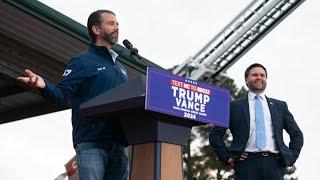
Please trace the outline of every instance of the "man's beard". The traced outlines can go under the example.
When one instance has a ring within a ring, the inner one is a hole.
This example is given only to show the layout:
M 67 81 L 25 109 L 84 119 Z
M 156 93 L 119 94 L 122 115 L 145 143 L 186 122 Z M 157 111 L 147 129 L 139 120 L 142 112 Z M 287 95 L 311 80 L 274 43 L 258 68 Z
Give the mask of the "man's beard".
M 264 83 L 260 86 L 257 85 L 253 83 L 249 83 L 248 85 L 247 83 L 248 88 L 255 92 L 263 92 L 266 88 L 266 83 Z
M 103 33 L 101 34 L 101 38 L 102 38 L 106 41 L 112 45 L 115 45 L 118 41 L 118 32 L 116 31 L 113 32 L 109 34 L 109 33 L 102 31 Z M 116 36 L 114 37 L 111 35 L 116 34 Z

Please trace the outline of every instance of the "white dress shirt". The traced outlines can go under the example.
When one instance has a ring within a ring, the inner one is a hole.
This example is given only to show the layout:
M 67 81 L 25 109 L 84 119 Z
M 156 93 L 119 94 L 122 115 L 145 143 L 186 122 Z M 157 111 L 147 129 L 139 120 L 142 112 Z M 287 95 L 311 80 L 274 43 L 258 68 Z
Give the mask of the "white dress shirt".
M 265 126 L 266 140 L 266 147 L 263 149 L 258 149 L 256 145 L 256 135 L 255 114 L 255 110 L 254 105 L 255 107 L 255 101 L 254 99 L 257 94 L 250 92 L 249 91 L 248 96 L 249 107 L 250 121 L 250 129 L 249 138 L 246 147 L 245 151 L 250 152 L 254 152 L 267 151 L 275 153 L 279 153 L 276 147 L 275 142 L 271 117 L 271 116 L 268 104 L 266 97 L 264 93 L 259 94 L 260 99 L 263 109 Z
M 113 61 L 115 65 L 115 61 L 118 56 L 118 54 L 114 51 L 111 49 L 110 48 L 109 52 L 113 60 Z

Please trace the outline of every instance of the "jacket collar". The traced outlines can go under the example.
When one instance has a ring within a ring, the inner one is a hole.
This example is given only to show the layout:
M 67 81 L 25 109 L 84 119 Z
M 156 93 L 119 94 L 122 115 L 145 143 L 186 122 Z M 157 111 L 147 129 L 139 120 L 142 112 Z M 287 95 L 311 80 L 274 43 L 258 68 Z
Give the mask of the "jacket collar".
M 247 95 L 248 97 L 248 99 L 252 100 L 256 97 L 255 96 L 259 95 L 257 96 L 261 96 L 260 97 L 263 101 L 267 101 L 267 98 L 265 94 L 263 93 L 265 92 L 259 93 L 261 94 L 256 94 L 252 92 L 249 91 Z
M 115 52 L 113 51 L 111 54 L 109 51 L 107 48 L 108 47 L 102 46 L 96 46 L 96 45 L 91 43 L 89 46 L 89 51 L 93 52 L 97 54 L 107 58 L 109 59 L 109 58 L 113 60 L 115 62 L 116 57 L 117 59 L 118 54 Z
M 249 106 L 249 101 L 248 103 L 249 95 L 248 93 L 243 99 L 241 99 L 242 106 L 244 115 L 248 126 L 249 128 L 250 123 Z M 269 98 L 265 95 L 264 96 L 268 104 L 269 109 L 270 111 L 271 119 L 273 123 L 274 125 L 275 123 L 275 119 L 276 111 L 276 107 L 274 103 L 273 99 Z

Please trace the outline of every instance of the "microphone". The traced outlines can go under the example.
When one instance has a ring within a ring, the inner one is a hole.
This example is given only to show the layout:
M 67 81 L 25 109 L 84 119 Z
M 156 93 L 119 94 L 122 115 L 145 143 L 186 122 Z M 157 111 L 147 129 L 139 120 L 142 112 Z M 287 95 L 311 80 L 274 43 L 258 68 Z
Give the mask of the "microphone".
M 138 54 L 138 49 L 133 47 L 133 46 L 129 40 L 125 39 L 124 41 L 123 39 L 123 45 L 130 51 L 131 55 L 136 62 L 141 65 L 145 68 L 148 66 L 142 61 L 142 57 Z
M 131 55 L 134 55 L 138 57 L 139 59 L 140 57 L 138 53 L 138 49 L 133 47 L 133 46 L 129 40 L 125 39 L 124 41 L 123 39 L 123 43 L 126 48 L 131 52 Z

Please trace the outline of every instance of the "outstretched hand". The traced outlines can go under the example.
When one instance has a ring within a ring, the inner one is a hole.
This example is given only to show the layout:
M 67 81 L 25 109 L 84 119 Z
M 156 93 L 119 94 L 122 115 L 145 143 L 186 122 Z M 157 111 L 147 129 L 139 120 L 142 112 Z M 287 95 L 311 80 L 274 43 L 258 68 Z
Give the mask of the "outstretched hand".
M 25 73 L 26 75 L 25 77 L 19 76 L 21 77 L 17 77 L 17 81 L 18 80 L 22 82 L 35 88 L 38 88 L 43 89 L 45 86 L 46 85 L 45 82 L 42 77 L 34 73 L 30 70 L 29 69 L 25 69 Z

